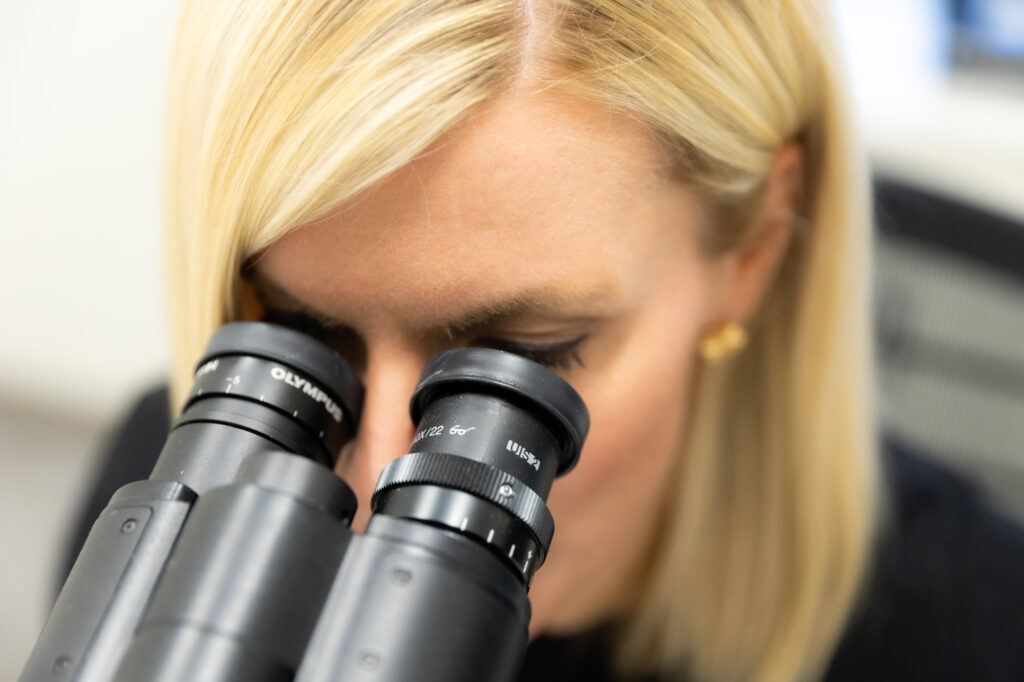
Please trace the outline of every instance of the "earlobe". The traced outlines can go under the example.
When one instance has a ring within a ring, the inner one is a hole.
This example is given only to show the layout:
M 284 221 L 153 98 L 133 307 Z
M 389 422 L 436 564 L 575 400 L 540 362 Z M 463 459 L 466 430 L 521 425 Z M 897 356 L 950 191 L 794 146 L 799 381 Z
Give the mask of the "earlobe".
M 725 321 L 734 321 L 747 325 L 760 308 L 787 254 L 804 201 L 804 154 L 802 146 L 796 142 L 789 142 L 776 153 L 766 180 L 757 209 L 753 213 L 752 222 L 746 238 L 733 252 L 724 256 L 730 260 L 728 290 L 714 327 Z
M 730 322 L 702 339 L 699 348 L 700 355 L 706 363 L 714 365 L 739 352 L 747 345 L 748 339 L 746 329 L 741 325 L 735 322 Z

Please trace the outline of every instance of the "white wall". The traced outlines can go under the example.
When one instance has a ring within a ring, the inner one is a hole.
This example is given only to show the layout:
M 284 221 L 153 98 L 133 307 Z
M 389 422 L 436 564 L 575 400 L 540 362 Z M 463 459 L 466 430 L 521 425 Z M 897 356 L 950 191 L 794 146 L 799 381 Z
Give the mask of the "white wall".
M 167 351 L 162 305 L 158 221 L 160 122 L 167 56 L 177 11 L 177 0 L 40 1 L 3 0 L 0 9 L 0 330 L 0 400 L 32 405 L 78 420 L 109 419 L 133 390 L 162 374 Z
M 105 427 L 141 387 L 163 376 L 167 351 L 162 306 L 158 224 L 160 123 L 167 57 L 178 0 L 0 0 L 0 544 L 7 556 L 0 563 L 0 680 L 16 679 L 51 606 L 58 568 L 82 490 L 91 478 Z

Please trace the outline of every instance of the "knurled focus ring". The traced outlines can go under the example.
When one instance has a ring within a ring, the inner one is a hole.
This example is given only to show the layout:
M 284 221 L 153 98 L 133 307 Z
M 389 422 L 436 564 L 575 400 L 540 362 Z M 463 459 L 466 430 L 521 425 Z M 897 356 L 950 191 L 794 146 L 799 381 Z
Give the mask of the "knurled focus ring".
M 382 492 L 398 486 L 418 484 L 432 484 L 464 491 L 486 499 L 506 509 L 533 531 L 545 552 L 550 545 L 554 530 L 553 518 L 544 501 L 537 493 L 513 476 L 491 465 L 460 456 L 443 453 L 427 452 L 416 452 L 395 459 L 385 467 L 381 474 L 371 500 L 371 509 L 375 506 L 373 500 Z

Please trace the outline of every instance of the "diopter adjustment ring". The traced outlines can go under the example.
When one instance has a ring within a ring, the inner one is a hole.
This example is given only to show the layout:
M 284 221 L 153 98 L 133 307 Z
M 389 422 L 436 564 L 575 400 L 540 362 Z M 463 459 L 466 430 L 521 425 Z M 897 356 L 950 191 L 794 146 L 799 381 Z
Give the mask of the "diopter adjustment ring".
M 219 328 L 210 339 L 197 368 L 201 368 L 207 363 L 222 356 L 250 356 L 289 366 L 312 378 L 335 398 L 350 423 L 355 424 L 360 420 L 364 391 L 362 384 L 357 375 L 338 353 L 310 336 L 279 325 L 262 322 L 243 321 L 226 324 Z
M 529 528 L 545 553 L 549 547 L 554 533 L 554 520 L 543 499 L 533 490 L 513 476 L 491 465 L 464 457 L 445 453 L 425 452 L 415 452 L 395 459 L 384 468 L 371 498 L 371 509 L 375 509 L 375 500 L 386 491 L 400 486 L 430 484 L 468 492 L 491 502 L 505 509 Z

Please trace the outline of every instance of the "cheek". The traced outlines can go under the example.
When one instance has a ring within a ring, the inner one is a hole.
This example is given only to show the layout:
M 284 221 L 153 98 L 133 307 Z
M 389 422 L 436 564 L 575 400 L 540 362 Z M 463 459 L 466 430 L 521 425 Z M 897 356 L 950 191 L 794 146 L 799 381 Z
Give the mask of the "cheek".
M 660 518 L 672 487 L 687 428 L 690 389 L 697 362 L 695 352 L 698 338 L 707 321 L 708 280 L 692 261 L 675 266 L 671 275 L 661 276 L 644 309 L 617 327 L 617 333 L 600 336 L 604 348 L 590 347 L 591 364 L 569 379 L 587 404 L 592 425 L 576 469 L 555 482 L 548 503 L 557 524 L 550 555 L 530 591 L 534 610 L 533 630 L 569 631 L 630 608 L 645 575 L 644 566 L 657 539 Z
M 601 517 L 611 514 L 630 514 L 629 509 L 615 508 L 624 504 L 633 507 L 649 500 L 653 489 L 658 488 L 671 466 L 683 436 L 690 366 L 670 356 L 660 359 L 646 356 L 647 366 L 633 368 L 627 381 L 584 395 L 591 413 L 592 426 L 578 466 L 555 487 L 559 497 L 551 502 L 567 509 L 597 509 Z
M 556 523 L 556 533 L 549 558 L 530 591 L 534 608 L 534 630 L 570 631 L 629 608 L 642 584 L 645 563 L 655 542 L 662 509 L 670 491 L 686 428 L 686 414 L 691 376 L 695 365 L 694 354 L 698 315 L 668 307 L 630 325 L 630 337 L 609 367 L 573 382 L 587 403 L 591 416 L 591 430 L 576 468 L 565 477 L 556 481 L 548 501 Z
M 650 520 L 658 511 L 684 436 L 690 384 L 696 361 L 694 353 L 701 317 L 692 309 L 684 309 L 676 304 L 677 296 L 671 296 L 631 326 L 630 338 L 622 346 L 610 368 L 580 381 L 578 387 L 591 413 L 591 428 L 577 468 L 553 487 L 551 506 L 559 525 L 602 526 L 606 532 L 618 526 L 628 535 L 627 525 Z

